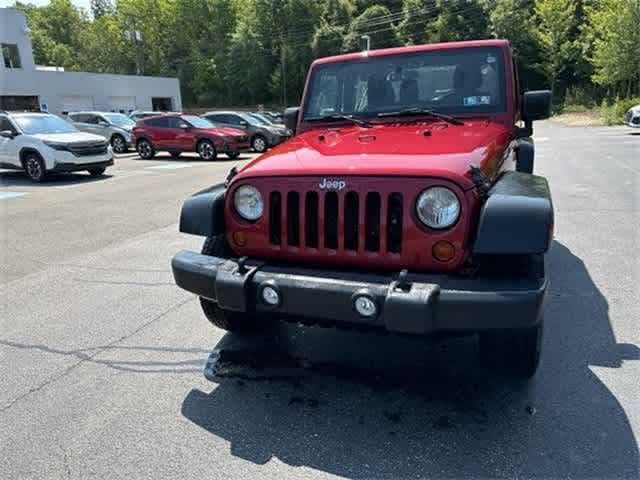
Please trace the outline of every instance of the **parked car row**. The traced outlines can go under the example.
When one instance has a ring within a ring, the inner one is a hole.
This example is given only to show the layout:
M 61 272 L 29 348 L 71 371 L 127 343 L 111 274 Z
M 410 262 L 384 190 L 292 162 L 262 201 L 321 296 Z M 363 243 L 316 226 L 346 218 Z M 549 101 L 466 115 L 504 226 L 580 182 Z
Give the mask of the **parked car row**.
M 220 152 L 232 159 L 237 158 L 241 152 L 252 150 L 261 153 L 291 137 L 291 131 L 275 121 L 277 117 L 263 112 L 209 112 L 202 116 L 190 115 L 179 113 L 135 111 L 130 117 L 122 113 L 91 111 L 68 112 L 65 120 L 52 114 L 40 112 L 0 112 L 0 168 L 24 170 L 32 181 L 41 182 L 49 173 L 87 170 L 91 175 L 101 175 L 113 162 L 113 153 L 124 153 L 134 148 L 142 159 L 152 159 L 158 151 L 167 151 L 174 157 L 179 157 L 182 152 L 195 152 L 204 160 L 215 160 Z

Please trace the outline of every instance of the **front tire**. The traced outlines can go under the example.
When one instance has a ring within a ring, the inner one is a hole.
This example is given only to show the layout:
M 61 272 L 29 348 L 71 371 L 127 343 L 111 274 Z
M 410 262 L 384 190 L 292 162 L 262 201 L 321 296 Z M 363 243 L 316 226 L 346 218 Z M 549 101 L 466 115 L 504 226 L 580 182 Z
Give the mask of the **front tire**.
M 145 139 L 142 139 L 137 142 L 136 147 L 137 152 L 139 156 L 143 159 L 148 160 L 152 159 L 155 155 L 155 150 L 153 146 L 149 140 Z
M 247 332 L 261 330 L 267 328 L 271 323 L 266 317 L 259 318 L 257 314 L 253 313 L 235 312 L 224 310 L 215 302 L 206 298 L 200 297 L 200 301 L 203 312 L 210 323 L 219 328 L 232 332 Z M 231 258 L 235 256 L 228 244 L 224 235 L 225 234 L 207 238 L 203 245 L 201 253 L 207 255 L 223 258 Z
M 535 374 L 539 365 L 542 344 L 543 324 L 542 319 L 537 326 L 518 330 L 503 332 L 482 332 L 479 336 L 479 354 L 482 362 L 488 366 L 503 367 L 509 369 L 520 378 L 529 379 Z
M 28 153 L 25 157 L 23 162 L 23 166 L 26 173 L 30 180 L 36 183 L 40 183 L 44 181 L 46 177 L 46 171 L 44 163 L 38 154 L 34 153 Z
M 120 154 L 126 153 L 128 150 L 127 143 L 123 136 L 118 134 L 114 134 L 111 139 L 111 145 L 114 152 Z
M 255 135 L 252 140 L 251 145 L 254 151 L 261 153 L 265 152 L 267 150 L 268 146 L 266 139 L 261 135 Z
M 214 145 L 211 141 L 207 140 L 203 140 L 198 143 L 197 152 L 201 159 L 206 161 L 210 161 L 215 160 L 217 156 L 217 152 Z

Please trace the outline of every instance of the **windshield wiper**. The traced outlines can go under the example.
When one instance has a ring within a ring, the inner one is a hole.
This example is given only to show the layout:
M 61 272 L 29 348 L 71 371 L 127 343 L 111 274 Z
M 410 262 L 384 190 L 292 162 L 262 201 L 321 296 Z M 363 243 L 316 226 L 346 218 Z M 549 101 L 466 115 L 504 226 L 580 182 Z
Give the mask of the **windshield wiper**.
M 464 122 L 461 120 L 452 116 L 441 113 L 434 110 L 421 108 L 408 108 L 397 111 L 385 112 L 378 113 L 377 116 L 381 118 L 384 117 L 403 116 L 416 115 L 425 115 L 440 119 L 449 123 L 456 125 L 464 125 Z
M 350 121 L 355 124 L 364 128 L 372 128 L 373 126 L 371 123 L 365 120 L 356 118 L 351 115 L 339 114 L 330 114 L 332 115 L 319 116 L 315 117 L 305 118 L 305 120 L 310 121 L 328 121 L 345 120 Z

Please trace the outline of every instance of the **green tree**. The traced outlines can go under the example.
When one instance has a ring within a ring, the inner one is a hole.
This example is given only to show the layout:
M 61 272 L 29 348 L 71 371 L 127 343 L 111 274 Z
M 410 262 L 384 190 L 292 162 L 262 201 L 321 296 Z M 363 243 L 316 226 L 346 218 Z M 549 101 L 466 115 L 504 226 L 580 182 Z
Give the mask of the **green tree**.
M 29 5 L 17 3 L 16 7 L 24 12 L 28 16 L 34 53 L 35 64 L 61 66 L 71 70 L 76 70 L 80 67 L 76 53 L 82 48 L 80 38 L 81 33 L 88 24 L 88 20 L 85 13 L 75 8 L 70 0 L 51 0 L 50 4 L 39 8 Z
M 518 63 L 520 83 L 524 89 L 537 89 L 546 88 L 547 84 L 546 74 L 542 65 L 541 47 L 536 30 L 534 6 L 531 0 L 489 0 L 486 4 L 486 9 L 488 13 L 490 33 L 497 38 L 503 38 L 509 40 L 511 46 L 516 54 Z
M 477 0 L 438 0 L 437 5 L 437 17 L 431 25 L 428 40 L 434 42 L 441 42 L 480 39 L 489 37 L 488 19 L 483 5 Z
M 577 56 L 577 46 L 575 41 L 576 21 L 576 5 L 575 0 L 536 0 L 535 7 L 538 23 L 536 33 L 541 44 L 544 57 L 543 65 L 552 90 L 563 80 L 563 75 L 569 70 L 570 66 Z M 554 92 L 560 98 L 564 92 Z M 564 87 L 563 83 L 559 84 Z
M 635 0 L 601 0 L 596 6 L 588 10 L 589 30 L 594 40 L 591 61 L 595 70 L 593 80 L 598 84 L 609 87 L 617 94 L 630 96 L 634 91 L 640 95 L 640 28 L 640 4 Z
M 360 49 L 362 35 L 369 35 L 371 47 L 376 49 L 393 47 L 401 45 L 401 41 L 397 31 L 397 24 L 401 19 L 396 22 L 389 21 L 390 12 L 388 8 L 380 5 L 375 5 L 366 9 L 362 14 L 355 18 L 351 24 L 348 32 L 344 39 L 344 51 L 355 51 Z
M 437 0 L 403 0 L 402 19 L 398 29 L 404 43 L 409 44 L 420 44 L 426 42 L 428 38 L 428 32 L 432 30 L 432 26 L 438 12 Z
M 315 31 L 313 40 L 312 41 L 312 51 L 314 58 L 335 55 L 341 53 L 345 29 L 342 27 L 329 25 L 329 24 L 323 21 L 319 28 Z
M 105 15 L 109 15 L 114 13 L 115 9 L 114 5 L 111 0 L 90 0 L 90 9 L 94 19 L 98 19 Z

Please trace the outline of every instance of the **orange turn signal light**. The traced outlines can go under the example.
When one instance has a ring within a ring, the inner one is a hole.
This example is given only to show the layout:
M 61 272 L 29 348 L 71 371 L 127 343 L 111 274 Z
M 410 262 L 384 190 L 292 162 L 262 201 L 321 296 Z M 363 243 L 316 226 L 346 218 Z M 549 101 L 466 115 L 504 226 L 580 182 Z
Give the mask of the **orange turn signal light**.
M 242 247 L 246 246 L 247 241 L 247 237 L 245 232 L 241 231 L 235 231 L 232 236 L 234 243 L 238 246 Z
M 447 241 L 442 240 L 437 242 L 433 245 L 432 250 L 433 257 L 437 260 L 441 262 L 447 262 L 451 260 L 455 255 L 455 248 L 453 244 Z

